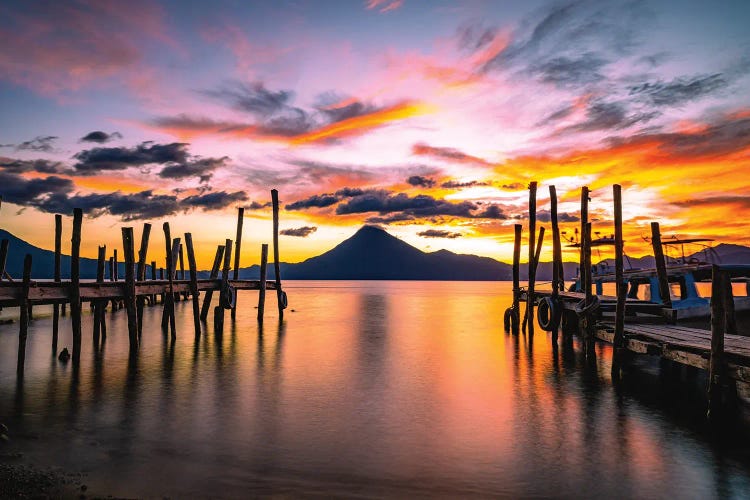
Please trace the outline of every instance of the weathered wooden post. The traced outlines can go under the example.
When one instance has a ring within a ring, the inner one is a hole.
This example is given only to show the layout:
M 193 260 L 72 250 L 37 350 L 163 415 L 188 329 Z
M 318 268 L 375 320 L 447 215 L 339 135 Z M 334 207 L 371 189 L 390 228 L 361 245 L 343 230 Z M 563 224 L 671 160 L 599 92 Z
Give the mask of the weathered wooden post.
M 119 267 L 118 252 L 116 248 L 113 251 L 113 269 L 114 281 L 119 281 Z
M 224 245 L 219 245 L 216 252 L 209 277 L 212 281 L 217 279 L 224 251 Z M 213 290 L 209 289 L 204 293 L 204 299 L 202 304 L 200 317 L 201 321 L 206 321 L 208 314 L 213 294 Z
M 590 362 L 595 359 L 595 345 L 593 332 L 594 330 L 594 311 L 588 311 L 590 305 L 593 301 L 593 296 L 591 284 L 592 280 L 591 253 L 591 237 L 592 227 L 590 222 L 586 224 L 583 236 L 584 260 L 584 268 L 582 276 L 586 283 L 585 292 L 585 308 L 587 311 L 584 317 L 584 333 L 586 357 Z
M 286 306 L 284 298 L 284 293 L 281 284 L 279 254 L 279 244 L 278 240 L 279 232 L 279 208 L 278 191 L 274 188 L 271 192 L 273 217 L 273 235 L 274 257 L 274 265 L 276 289 L 279 318 L 283 318 L 283 312 Z
M 71 243 L 71 261 L 70 284 L 70 297 L 73 343 L 73 352 L 72 357 L 73 363 L 76 367 L 80 363 L 81 341 L 81 309 L 80 286 L 80 251 L 83 213 L 81 208 L 74 208 L 73 213 L 73 223 Z
M 54 261 L 54 273 L 53 278 L 56 283 L 61 282 L 61 252 L 62 230 L 62 214 L 55 214 L 55 238 Z M 58 341 L 60 306 L 58 302 L 53 305 L 53 323 L 52 328 L 53 332 L 52 347 L 53 355 L 56 355 L 58 342 Z
M 731 278 L 731 274 L 724 270 L 726 277 L 724 284 L 724 290 L 723 297 L 725 313 L 725 334 L 736 335 L 738 334 L 736 319 L 734 299 Z
M 3 239 L 0 243 L 0 282 L 5 277 L 8 252 L 9 248 L 9 240 Z
M 538 269 L 538 265 L 539 263 L 541 250 L 543 243 L 545 231 L 545 227 L 540 227 L 539 235 L 538 237 L 533 261 L 530 265 L 534 270 L 534 277 Z M 528 323 L 529 319 L 534 320 L 534 317 L 529 318 L 529 308 L 527 307 L 524 317 L 522 329 L 525 334 L 526 330 L 526 327 Z M 533 333 L 533 328 L 530 332 Z
M 173 241 L 171 237 L 170 227 L 168 222 L 163 222 L 163 228 L 165 239 L 165 247 L 166 269 L 167 278 L 169 282 L 169 290 L 164 294 L 162 316 L 161 324 L 162 330 L 166 331 L 169 325 L 170 316 L 174 299 L 174 294 L 172 293 L 173 277 L 172 271 L 173 267 L 172 258 L 172 249 Z
M 266 288 L 267 266 L 268 248 L 268 244 L 262 244 L 261 249 L 260 275 L 259 288 L 258 307 L 257 318 L 258 322 L 263 323 Z
M 535 276 L 534 261 L 535 254 L 536 222 L 536 203 L 537 181 L 532 181 L 529 185 L 529 253 L 528 276 L 527 299 L 526 315 L 529 319 L 528 326 L 528 332 L 531 337 L 534 333 Z
M 180 270 L 179 279 L 185 281 L 184 256 L 183 245 L 180 243 L 178 253 L 179 251 L 179 262 Z M 179 293 L 179 292 L 175 294 L 175 298 L 179 301 L 183 298 L 186 298 L 186 293 Z M 177 273 L 175 270 L 175 274 L 177 277 Z
M 614 211 L 615 239 L 615 282 L 617 299 L 615 317 L 615 329 L 613 343 L 613 354 L 611 372 L 613 379 L 619 377 L 621 357 L 624 347 L 624 321 L 626 304 L 627 286 L 624 280 L 624 248 L 622 220 L 622 201 L 621 186 L 616 183 L 613 187 Z
M 232 239 L 226 239 L 225 243 L 224 258 L 222 270 L 222 274 L 219 305 L 214 308 L 214 326 L 217 333 L 222 331 L 224 322 L 224 308 L 222 304 L 221 296 L 228 287 L 229 274 L 231 261 L 232 249 Z
M 187 249 L 187 253 L 190 279 L 190 292 L 192 303 L 195 335 L 198 339 L 201 334 L 200 311 L 199 296 L 197 280 L 197 268 L 192 238 L 191 233 L 185 233 L 185 241 Z
M 138 254 L 138 260 L 136 276 L 137 281 L 141 282 L 145 280 L 146 270 L 146 263 L 148 244 L 151 228 L 151 224 L 145 222 L 143 229 L 140 246 Z M 142 321 L 146 297 L 142 296 L 137 296 L 136 299 L 137 319 L 138 335 L 142 335 Z
M 234 260 L 233 279 L 238 281 L 239 277 L 240 258 L 244 212 L 244 207 L 238 207 L 238 214 L 235 244 Z M 231 318 L 233 321 L 236 317 L 237 299 L 235 299 L 235 304 L 231 311 Z
M 156 261 L 151 261 L 151 280 L 154 281 L 157 279 L 157 272 Z M 150 298 L 152 306 L 156 304 L 156 300 L 157 294 L 153 293 Z
M 654 253 L 660 297 L 663 305 L 668 308 L 672 307 L 671 297 L 666 266 L 660 232 L 659 222 L 651 222 L 652 241 L 652 245 Z
M 564 286 L 560 232 L 558 220 L 558 211 L 556 189 L 554 185 L 549 186 L 550 200 L 550 213 L 553 237 L 552 291 L 551 299 L 556 309 L 550 311 L 551 316 L 552 338 L 553 345 L 557 344 L 562 309 L 562 305 L 559 300 L 559 292 Z
M 711 353 L 709 361 L 709 380 L 708 395 L 709 405 L 707 414 L 709 418 L 719 417 L 722 403 L 722 390 L 724 383 L 724 337 L 726 325 L 725 297 L 726 287 L 724 281 L 729 279 L 726 272 L 722 271 L 720 266 L 713 264 L 712 269 L 712 284 L 710 305 L 711 309 Z
M 135 264 L 133 227 L 122 227 L 122 233 L 123 247 L 125 266 L 125 304 L 127 315 L 128 330 L 130 347 L 131 351 L 137 350 L 138 346 L 138 325 L 135 295 Z
M 171 295 L 173 299 L 170 305 L 169 316 L 169 324 L 172 340 L 176 339 L 176 329 L 175 306 L 175 302 L 174 297 L 179 294 L 174 292 L 174 281 L 176 277 L 176 269 L 175 267 L 177 263 L 179 249 L 181 245 L 180 238 L 175 238 L 172 245 L 171 256 L 172 269 L 169 273 L 169 286 L 170 290 L 169 295 Z
M 514 242 L 513 265 L 513 299 L 511 319 L 511 330 L 513 335 L 518 335 L 520 326 L 520 311 L 519 313 L 520 305 L 519 297 L 520 293 L 520 257 L 522 234 L 522 224 L 514 224 Z
M 585 274 L 584 270 L 585 266 L 585 253 L 583 243 L 583 235 L 586 228 L 586 224 L 588 224 L 588 211 L 589 189 L 586 185 L 581 188 L 581 197 L 580 222 L 581 226 L 580 231 L 580 239 L 579 243 L 580 247 L 579 266 L 579 291 L 585 293 L 587 287 L 591 288 L 591 283 L 585 283 Z
M 106 340 L 106 329 L 105 314 L 106 300 L 96 299 L 94 303 L 93 333 L 94 341 L 97 344 L 101 338 Z M 96 281 L 100 284 L 104 282 L 104 273 L 106 254 L 106 246 L 98 246 L 97 267 L 97 272 Z
M 27 336 L 29 319 L 29 297 L 30 281 L 32 261 L 32 255 L 26 254 L 24 261 L 21 304 L 20 307 L 19 330 L 19 338 L 17 364 L 17 375 L 23 376 L 25 361 L 25 353 Z

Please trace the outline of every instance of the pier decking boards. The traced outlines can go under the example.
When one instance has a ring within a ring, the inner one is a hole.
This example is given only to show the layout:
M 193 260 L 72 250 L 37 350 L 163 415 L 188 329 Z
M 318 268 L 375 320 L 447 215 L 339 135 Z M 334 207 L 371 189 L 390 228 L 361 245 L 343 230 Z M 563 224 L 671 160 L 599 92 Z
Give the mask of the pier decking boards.
M 219 292 L 219 304 L 214 310 L 214 330 L 219 334 L 223 328 L 224 309 L 231 308 L 233 321 L 235 316 L 237 290 L 259 290 L 258 321 L 262 323 L 266 289 L 275 290 L 279 299 L 279 317 L 286 306 L 286 294 L 282 289 L 279 265 L 278 221 L 279 213 L 278 191 L 272 189 L 273 227 L 273 249 L 275 261 L 275 280 L 265 281 L 268 249 L 267 243 L 261 246 L 262 280 L 238 279 L 244 208 L 238 209 L 233 280 L 229 278 L 233 241 L 229 238 L 218 248 L 209 279 L 198 279 L 191 233 L 184 233 L 190 279 L 185 278 L 182 238 L 172 238 L 168 222 L 163 223 L 167 266 L 159 269 L 159 279 L 156 279 L 156 261 L 151 261 L 151 279 L 146 279 L 147 252 L 151 225 L 145 222 L 136 259 L 133 227 L 122 227 L 122 236 L 125 264 L 125 281 L 118 280 L 117 249 L 109 259 L 109 281 L 104 281 L 104 267 L 106 247 L 99 247 L 96 280 L 80 280 L 80 245 L 82 237 L 83 212 L 74 208 L 69 280 L 60 280 L 62 215 L 55 215 L 55 272 L 49 279 L 31 280 L 33 263 L 31 254 L 25 254 L 23 281 L 2 280 L 8 249 L 8 240 L 2 240 L 0 247 L 0 307 L 20 307 L 17 374 L 23 375 L 25 356 L 25 342 L 33 305 L 53 304 L 52 352 L 57 350 L 60 309 L 64 313 L 66 304 L 70 305 L 73 336 L 73 348 L 72 359 L 75 366 L 80 362 L 81 340 L 81 303 L 90 302 L 94 313 L 93 339 L 96 346 L 106 336 L 105 309 L 110 302 L 113 310 L 126 308 L 131 353 L 137 351 L 142 330 L 143 308 L 147 303 L 154 307 L 159 297 L 163 308 L 162 329 L 165 335 L 170 332 L 173 340 L 176 335 L 174 312 L 174 301 L 191 299 L 196 338 L 201 335 L 213 292 Z M 203 307 L 199 303 L 200 291 L 205 292 Z M 223 255 L 223 266 L 219 277 L 219 264 Z
M 737 399 L 736 382 L 750 382 L 750 332 L 738 332 L 735 316 L 735 303 L 732 291 L 732 279 L 746 280 L 750 272 L 750 265 L 698 265 L 668 268 L 663 253 L 659 223 L 651 222 L 651 240 L 655 257 L 655 270 L 623 270 L 622 207 L 622 187 L 616 184 L 613 188 L 614 214 L 615 270 L 614 277 L 616 296 L 594 295 L 591 258 L 591 224 L 588 220 L 590 191 L 585 186 L 581 189 L 580 266 L 575 291 L 560 291 L 557 275 L 553 281 L 551 290 L 536 290 L 534 273 L 530 271 L 527 289 L 520 288 L 518 278 L 521 226 L 517 224 L 515 234 L 513 301 L 505 313 L 506 331 L 518 336 L 518 330 L 511 320 L 518 314 L 519 302 L 525 302 L 527 314 L 539 305 L 539 324 L 552 334 L 552 342 L 557 345 L 557 333 L 561 326 L 564 335 L 578 334 L 582 337 L 587 361 L 596 364 L 594 342 L 598 340 L 613 344 L 612 377 L 614 381 L 620 378 L 624 352 L 658 356 L 665 360 L 708 371 L 709 418 L 720 414 L 732 399 Z M 695 272 L 701 280 L 710 279 L 712 284 L 710 307 L 711 331 L 676 325 L 677 311 L 670 297 L 670 272 Z M 532 270 L 540 250 L 539 245 L 533 253 L 537 182 L 529 184 L 529 262 Z M 556 191 L 551 187 L 551 222 L 553 229 L 554 269 L 561 269 L 560 236 L 557 230 Z M 653 301 L 641 300 L 628 295 L 628 281 L 636 283 L 645 278 L 651 278 Z M 528 334 L 533 336 L 533 329 L 529 327 Z

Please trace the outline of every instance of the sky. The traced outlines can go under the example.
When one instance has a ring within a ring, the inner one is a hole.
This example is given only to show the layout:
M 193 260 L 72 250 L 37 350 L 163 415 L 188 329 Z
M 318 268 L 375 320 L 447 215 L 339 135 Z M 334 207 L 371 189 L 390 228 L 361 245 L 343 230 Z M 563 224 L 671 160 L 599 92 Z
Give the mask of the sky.
M 623 185 L 626 253 L 647 254 L 651 220 L 661 222 L 662 238 L 704 237 L 727 243 L 749 244 L 750 162 L 750 3 L 745 0 L 540 1 L 308 0 L 266 2 L 236 1 L 0 1 L 0 163 L 1 227 L 39 247 L 53 247 L 54 213 L 64 214 L 64 252 L 68 245 L 73 207 L 84 209 L 82 256 L 95 257 L 98 244 L 121 249 L 121 226 L 133 226 L 138 236 L 145 221 L 154 224 L 149 260 L 163 258 L 161 223 L 169 220 L 174 237 L 192 232 L 200 268 L 210 267 L 216 245 L 234 237 L 237 207 L 245 207 L 242 267 L 259 262 L 260 244 L 272 241 L 270 189 L 280 190 L 281 260 L 295 263 L 328 250 L 366 224 L 375 224 L 427 252 L 441 249 L 511 260 L 514 223 L 528 224 L 528 182 L 539 181 L 538 218 L 549 227 L 549 185 L 556 185 L 562 230 L 570 237 L 579 223 L 580 186 L 590 186 L 593 230 L 602 236 L 612 234 L 612 184 Z M 552 255 L 547 244 L 542 258 Z

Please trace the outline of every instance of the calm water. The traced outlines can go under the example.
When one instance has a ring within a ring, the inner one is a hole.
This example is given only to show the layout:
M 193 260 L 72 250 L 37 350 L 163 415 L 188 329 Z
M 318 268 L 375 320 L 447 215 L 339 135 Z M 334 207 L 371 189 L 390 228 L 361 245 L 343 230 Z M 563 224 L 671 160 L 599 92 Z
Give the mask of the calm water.
M 548 334 L 538 329 L 533 342 L 503 334 L 501 314 L 510 301 L 509 283 L 381 282 L 288 282 L 290 309 L 280 325 L 275 314 L 275 295 L 271 294 L 265 326 L 260 331 L 255 320 L 257 294 L 241 292 L 235 325 L 228 318 L 223 336 L 214 335 L 211 325 L 198 342 L 193 337 L 190 303 L 177 303 L 178 338 L 173 344 L 159 331 L 160 308 L 147 309 L 139 358 L 129 363 L 125 313 L 108 315 L 108 339 L 98 353 L 91 343 L 91 316 L 84 317 L 84 341 L 80 372 L 58 362 L 51 352 L 51 320 L 40 307 L 29 335 L 24 383 L 16 381 L 17 325 L 0 326 L 0 420 L 10 426 L 13 440 L 8 449 L 24 452 L 24 461 L 85 472 L 91 490 L 117 496 L 228 497 L 273 494 L 337 496 L 432 496 L 679 497 L 703 498 L 750 496 L 750 442 L 741 423 L 729 439 L 709 432 L 702 420 L 704 379 L 660 371 L 658 363 L 639 363 L 616 390 L 609 378 L 610 349 L 599 345 L 597 366 L 587 369 L 577 344 L 552 348 Z M 68 322 L 64 320 L 60 347 L 72 345 Z

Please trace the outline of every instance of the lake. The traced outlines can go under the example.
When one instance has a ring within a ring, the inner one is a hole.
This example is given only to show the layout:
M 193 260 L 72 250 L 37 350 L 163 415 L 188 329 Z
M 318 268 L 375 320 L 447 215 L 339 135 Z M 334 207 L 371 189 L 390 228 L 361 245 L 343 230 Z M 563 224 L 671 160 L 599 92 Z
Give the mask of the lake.
M 660 368 L 658 361 L 637 358 L 617 387 L 609 380 L 611 349 L 598 344 L 596 367 L 586 365 L 577 340 L 553 349 L 549 335 L 537 327 L 535 338 L 507 336 L 502 330 L 502 313 L 512 300 L 510 282 L 316 282 L 285 282 L 290 307 L 279 325 L 274 292 L 269 292 L 264 327 L 256 323 L 257 292 L 240 292 L 236 323 L 227 316 L 223 335 L 214 334 L 210 316 L 207 330 L 198 341 L 194 338 L 190 302 L 177 302 L 177 338 L 174 343 L 160 331 L 161 307 L 146 308 L 140 355 L 129 360 L 126 313 L 107 314 L 108 337 L 100 350 L 93 347 L 88 306 L 83 321 L 84 337 L 80 369 L 59 362 L 52 352 L 50 309 L 37 306 L 28 339 L 25 378 L 18 384 L 16 378 L 17 324 L 0 326 L 0 421 L 10 426 L 12 439 L 6 450 L 22 452 L 24 462 L 84 473 L 90 490 L 123 497 L 243 497 L 257 495 L 372 497 L 681 497 L 692 498 L 750 496 L 750 439 L 746 420 L 713 432 L 705 423 L 705 377 Z M 59 348 L 72 346 L 69 320 L 62 318 Z

